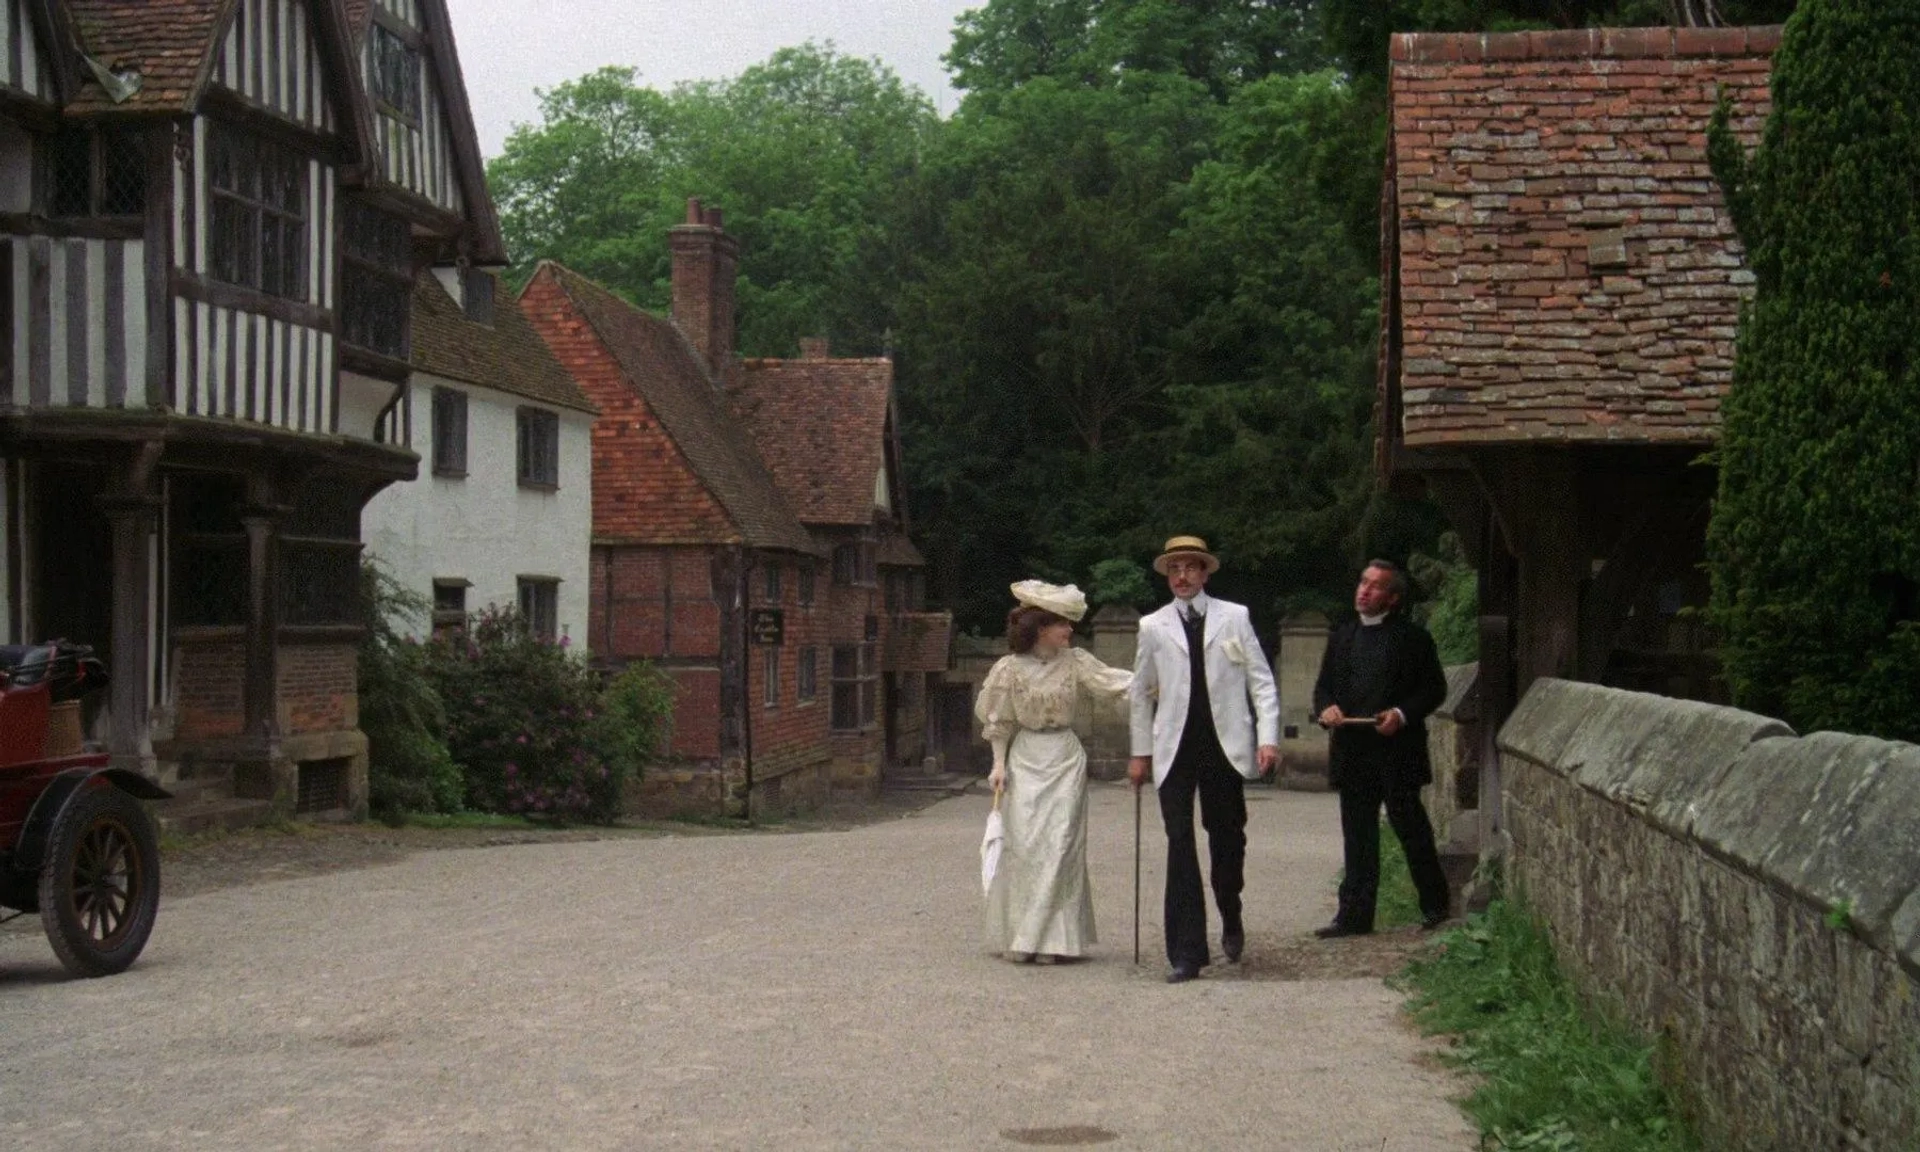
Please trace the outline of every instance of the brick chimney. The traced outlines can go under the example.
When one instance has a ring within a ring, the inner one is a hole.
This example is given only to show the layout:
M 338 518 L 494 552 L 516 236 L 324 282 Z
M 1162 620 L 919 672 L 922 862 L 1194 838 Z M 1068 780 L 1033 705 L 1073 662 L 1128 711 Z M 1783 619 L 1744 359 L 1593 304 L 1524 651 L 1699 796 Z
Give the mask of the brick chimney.
M 735 288 L 738 260 L 738 243 L 724 233 L 722 210 L 703 207 L 697 197 L 688 201 L 687 222 L 668 231 L 672 261 L 672 293 L 671 318 L 706 363 L 716 381 L 725 378 L 735 346 Z

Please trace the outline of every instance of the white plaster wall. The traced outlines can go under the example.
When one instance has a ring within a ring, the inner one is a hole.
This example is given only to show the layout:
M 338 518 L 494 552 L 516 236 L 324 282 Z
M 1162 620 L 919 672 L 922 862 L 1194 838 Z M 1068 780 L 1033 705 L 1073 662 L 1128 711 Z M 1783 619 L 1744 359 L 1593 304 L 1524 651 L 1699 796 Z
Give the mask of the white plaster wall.
M 430 599 L 434 579 L 468 579 L 467 608 L 474 612 L 490 603 L 516 606 L 518 576 L 559 578 L 557 619 L 562 633 L 581 646 L 586 641 L 591 520 L 590 414 L 550 407 L 559 417 L 559 486 L 556 492 L 520 488 L 516 479 L 517 407 L 538 405 L 521 397 L 415 372 L 409 392 L 416 448 L 422 458 L 418 480 L 388 486 L 365 507 L 361 531 L 368 550 L 398 582 Z M 436 477 L 431 470 L 431 400 L 433 388 L 444 383 L 468 393 L 468 474 L 462 478 Z
M 368 441 L 376 440 L 376 425 L 383 409 L 393 396 L 395 384 L 342 369 L 339 375 L 339 423 L 341 435 Z M 414 439 L 418 442 L 421 432 L 417 425 L 414 431 Z

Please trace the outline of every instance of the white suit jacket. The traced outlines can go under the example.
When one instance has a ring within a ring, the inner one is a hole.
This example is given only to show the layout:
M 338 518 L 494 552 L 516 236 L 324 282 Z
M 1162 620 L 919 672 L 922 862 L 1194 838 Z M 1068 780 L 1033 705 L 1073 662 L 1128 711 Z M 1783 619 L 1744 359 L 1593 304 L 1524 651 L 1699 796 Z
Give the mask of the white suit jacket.
M 1257 745 L 1279 743 L 1279 701 L 1276 683 L 1244 606 L 1208 597 L 1204 632 L 1205 666 L 1210 704 L 1217 734 L 1226 757 L 1242 776 L 1253 780 L 1260 775 L 1255 753 Z M 1155 787 L 1164 782 L 1180 744 L 1190 702 L 1191 678 L 1187 637 L 1175 601 L 1142 618 L 1139 626 L 1134 675 L 1129 691 L 1131 756 L 1151 756 Z

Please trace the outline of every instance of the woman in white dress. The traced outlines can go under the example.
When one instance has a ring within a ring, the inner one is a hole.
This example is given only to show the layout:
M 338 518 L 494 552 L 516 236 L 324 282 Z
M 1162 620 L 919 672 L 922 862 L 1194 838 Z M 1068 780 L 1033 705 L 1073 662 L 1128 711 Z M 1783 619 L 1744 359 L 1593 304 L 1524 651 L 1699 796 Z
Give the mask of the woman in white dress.
M 1085 752 L 1073 728 L 1077 708 L 1092 700 L 1117 708 L 1125 703 L 1131 672 L 1106 666 L 1087 651 L 1071 647 L 1073 624 L 1085 614 L 1086 600 L 1078 588 L 1028 580 L 1011 585 L 1019 604 L 1008 618 L 1009 653 L 994 665 L 982 685 L 975 710 L 993 752 L 992 785 L 999 791 L 1005 839 L 986 903 L 987 934 L 992 946 L 1009 960 L 1047 962 L 1082 957 L 1097 939 L 1086 861 L 1088 798 Z

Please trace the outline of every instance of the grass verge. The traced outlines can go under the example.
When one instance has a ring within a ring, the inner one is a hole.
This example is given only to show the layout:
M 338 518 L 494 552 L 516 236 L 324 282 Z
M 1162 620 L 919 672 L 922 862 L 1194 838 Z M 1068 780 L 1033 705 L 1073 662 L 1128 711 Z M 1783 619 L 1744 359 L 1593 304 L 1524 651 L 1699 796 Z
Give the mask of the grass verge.
M 1451 1059 L 1470 1072 L 1477 1084 L 1461 1106 L 1482 1132 L 1482 1148 L 1490 1150 L 1579 1150 L 1583 1152 L 1693 1152 L 1700 1146 L 1682 1119 L 1677 1103 L 1655 1073 L 1655 1046 L 1588 1010 L 1558 969 L 1549 941 L 1518 905 L 1503 899 L 1445 935 L 1391 983 L 1410 995 L 1409 1010 L 1424 1032 L 1452 1037 Z

